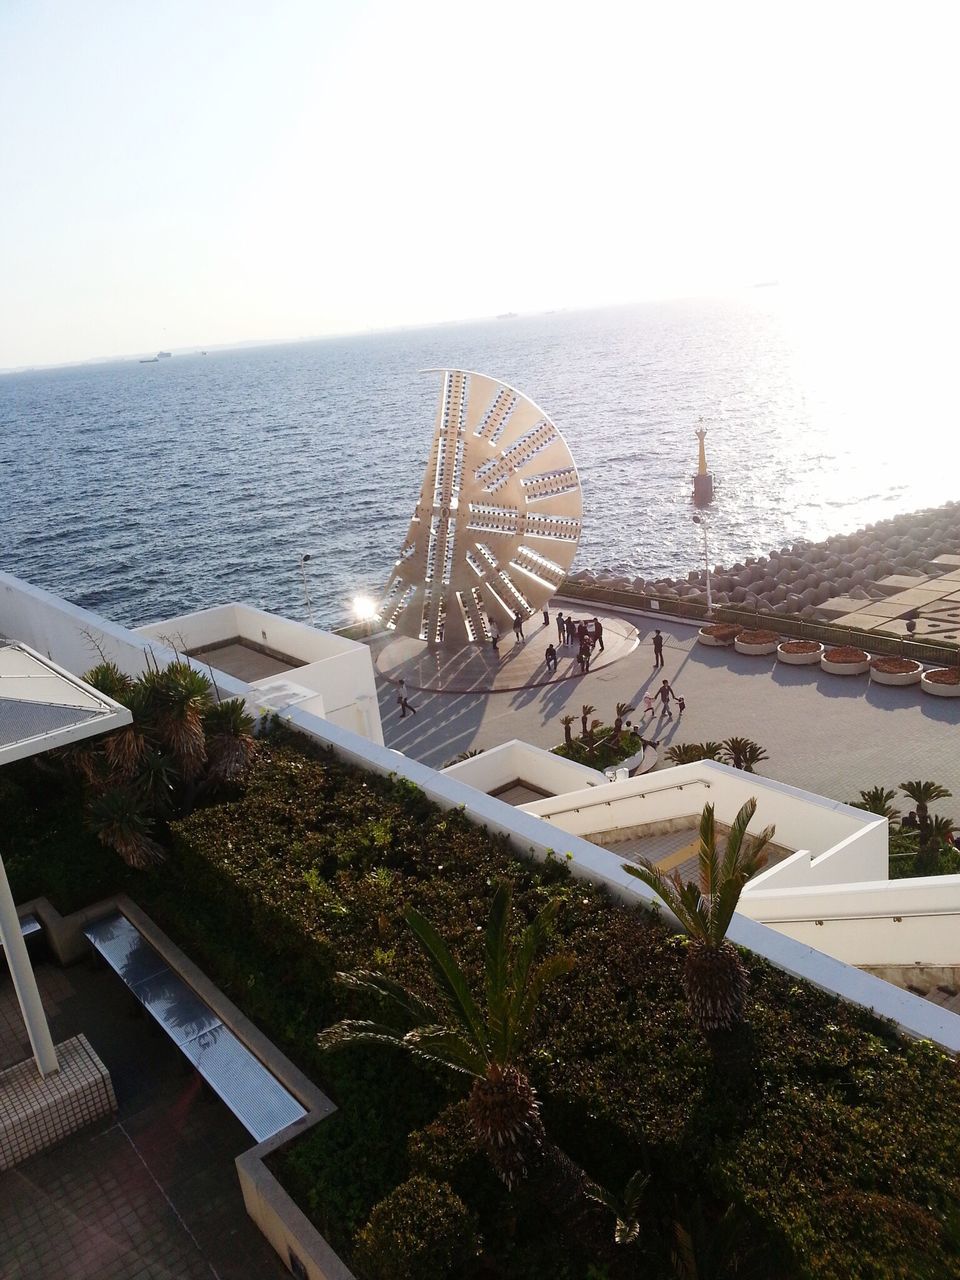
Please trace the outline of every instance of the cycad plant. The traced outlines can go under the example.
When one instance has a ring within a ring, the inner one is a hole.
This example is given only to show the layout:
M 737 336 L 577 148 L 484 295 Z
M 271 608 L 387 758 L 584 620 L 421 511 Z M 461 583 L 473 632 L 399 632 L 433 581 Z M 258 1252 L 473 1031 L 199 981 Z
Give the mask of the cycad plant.
M 939 784 L 928 781 L 919 780 L 900 783 L 900 790 L 911 799 L 914 803 L 918 820 L 921 824 L 929 815 L 929 805 L 934 801 L 951 797 L 951 792 Z
M 567 714 L 561 717 L 560 722 L 564 730 L 564 745 L 568 746 L 572 746 L 573 742 L 571 727 L 577 718 L 573 715 Z
M 162 669 L 145 672 L 140 680 L 143 690 L 145 716 L 149 725 L 148 731 L 155 735 L 163 749 L 172 757 L 185 780 L 190 781 L 198 777 L 206 764 L 207 756 L 204 728 L 204 715 L 212 704 L 212 685 L 207 677 L 181 659 Z
M 472 994 L 463 971 L 431 922 L 410 907 L 405 916 L 428 962 L 442 1006 L 438 1011 L 380 973 L 362 972 L 336 975 L 343 984 L 379 996 L 390 1022 L 343 1021 L 318 1034 L 318 1043 L 323 1050 L 355 1043 L 382 1043 L 402 1047 L 415 1055 L 473 1078 L 468 1107 L 471 1125 L 499 1177 L 512 1189 L 548 1151 L 536 1092 L 521 1064 L 524 1047 L 530 1036 L 541 995 L 546 986 L 573 967 L 573 957 L 562 952 L 538 960 L 558 909 L 556 900 L 546 905 L 513 946 L 507 934 L 512 892 L 502 883 L 496 891 L 486 931 L 486 962 L 482 1007 Z
M 583 704 L 581 708 L 581 715 L 582 735 L 585 740 L 588 734 L 588 719 L 593 715 L 596 710 L 595 706 L 588 704 Z
M 665 902 L 689 936 L 683 975 L 684 990 L 696 1025 L 705 1033 L 729 1029 L 742 1018 L 749 977 L 735 947 L 724 939 L 744 884 L 766 864 L 766 849 L 776 830 L 771 825 L 755 836 L 747 836 L 747 828 L 755 813 L 758 802 L 753 797 L 742 806 L 732 823 L 723 854 L 718 853 L 713 804 L 705 805 L 699 824 L 698 882 L 683 883 L 677 870 L 668 876 L 644 859 L 639 866 L 624 863 L 624 869 L 645 882 Z
M 730 737 L 721 744 L 720 760 L 745 772 L 754 773 L 756 764 L 768 758 L 766 751 L 754 741 L 743 737 Z

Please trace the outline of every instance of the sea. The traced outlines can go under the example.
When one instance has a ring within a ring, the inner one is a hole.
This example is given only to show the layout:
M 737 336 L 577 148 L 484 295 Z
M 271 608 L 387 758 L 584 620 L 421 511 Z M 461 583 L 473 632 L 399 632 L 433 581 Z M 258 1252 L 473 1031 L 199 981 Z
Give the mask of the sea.
M 521 389 L 552 417 L 570 446 L 582 478 L 584 531 L 574 566 L 643 577 L 681 576 L 704 563 L 703 528 L 692 523 L 692 480 L 701 418 L 716 492 L 707 520 L 711 564 L 728 564 L 802 538 L 814 540 L 958 497 L 956 415 L 951 389 L 929 341 L 901 315 L 839 297 L 820 302 L 770 285 L 719 296 L 583 311 L 563 311 L 289 343 L 175 354 L 153 365 L 128 359 L 0 376 L 0 568 L 131 626 L 236 599 L 330 627 L 350 620 L 357 597 L 377 597 L 405 538 L 430 448 L 442 366 L 478 370 Z

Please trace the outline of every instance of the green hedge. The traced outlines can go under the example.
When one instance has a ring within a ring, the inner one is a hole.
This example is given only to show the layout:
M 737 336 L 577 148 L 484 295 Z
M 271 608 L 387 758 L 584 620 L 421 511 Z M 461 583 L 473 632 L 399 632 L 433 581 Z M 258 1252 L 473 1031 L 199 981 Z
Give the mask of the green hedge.
M 510 1198 L 461 1140 L 463 1084 L 392 1051 L 358 1047 L 321 1057 L 313 1044 L 318 1027 L 357 1011 L 356 996 L 332 985 L 335 968 L 378 967 L 432 999 L 420 954 L 402 918 L 409 902 L 435 921 L 476 981 L 482 972 L 483 924 L 497 879 L 512 881 L 515 923 L 530 919 L 548 897 L 560 897 L 559 939 L 578 958 L 575 971 L 548 991 L 530 1063 L 551 1135 L 605 1185 L 617 1191 L 638 1167 L 648 1167 L 658 1206 L 735 1205 L 742 1236 L 754 1236 L 782 1260 L 769 1274 L 860 1280 L 894 1276 L 960 1276 L 960 1262 L 947 1222 L 960 1197 L 960 1079 L 955 1062 L 927 1044 L 901 1040 L 885 1025 L 750 956 L 750 1029 L 741 1040 L 736 1081 L 689 1024 L 681 987 L 683 944 L 651 912 L 614 905 L 595 887 L 567 877 L 561 858 L 543 868 L 519 860 L 504 840 L 433 806 L 410 783 L 361 773 L 301 739 L 279 736 L 262 745 L 246 789 L 173 825 L 169 860 L 154 871 L 128 872 L 79 830 L 75 797 L 56 780 L 23 770 L 7 776 L 0 842 L 18 899 L 45 892 L 65 911 L 121 887 L 133 895 L 276 1042 L 335 1098 L 340 1110 L 274 1161 L 280 1177 L 331 1242 L 356 1264 L 355 1245 L 378 1205 L 416 1174 L 450 1186 L 477 1221 L 489 1274 L 557 1280 L 669 1274 L 628 1251 L 599 1268 L 583 1245 L 523 1198 Z

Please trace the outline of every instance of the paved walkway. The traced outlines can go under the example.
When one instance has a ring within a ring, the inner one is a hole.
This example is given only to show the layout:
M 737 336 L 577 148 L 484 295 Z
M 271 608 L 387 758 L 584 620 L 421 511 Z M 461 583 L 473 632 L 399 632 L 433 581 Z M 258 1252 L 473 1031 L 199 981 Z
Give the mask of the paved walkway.
M 525 639 L 519 642 L 512 632 L 500 638 L 498 654 L 488 647 L 471 646 L 455 653 L 429 649 L 425 642 L 398 635 L 373 646 L 377 673 L 393 683 L 403 678 L 409 691 L 431 691 L 449 693 L 477 693 L 508 692 L 582 677 L 577 661 L 578 645 L 559 643 L 554 610 L 549 626 L 545 626 L 539 614 L 525 624 Z M 574 612 L 575 620 L 589 623 L 598 616 L 603 628 L 603 648 L 595 646 L 591 659 L 591 672 L 606 668 L 631 653 L 638 644 L 638 631 L 628 619 L 607 614 L 587 614 Z M 558 659 L 556 674 L 548 670 L 544 652 L 550 643 L 556 647 Z
M 746 735 L 765 747 L 770 758 L 758 767 L 766 776 L 843 801 L 876 784 L 895 789 L 903 780 L 930 779 L 951 789 L 955 799 L 938 803 L 935 811 L 960 819 L 960 699 L 937 699 L 914 686 L 903 688 L 871 685 L 866 677 L 839 677 L 822 674 L 818 668 L 791 667 L 769 658 L 752 658 L 696 644 L 696 628 L 640 615 L 626 615 L 640 630 L 640 646 L 611 666 L 559 684 L 491 694 L 421 694 L 414 699 L 419 715 L 400 720 L 393 687 L 378 679 L 386 744 L 438 768 L 468 749 L 483 749 L 516 737 L 547 748 L 563 740 L 559 718 L 567 712 L 579 716 L 582 703 L 594 704 L 597 716 L 610 723 L 617 700 L 638 706 L 665 675 L 687 703 L 683 717 L 659 718 L 645 735 L 659 738 L 662 749 L 675 743 Z M 665 669 L 655 671 L 650 636 L 657 625 L 665 636 Z
M 5 1280 L 279 1280 L 290 1275 L 246 1215 L 234 1165 L 234 1156 L 254 1145 L 253 1139 L 214 1096 L 112 972 L 81 965 L 65 969 L 42 963 L 36 969 L 55 1042 L 82 1031 L 111 1072 L 119 1107 L 118 1117 L 87 1129 L 54 1148 L 0 1175 L 0 1275 Z M 8 974 L 0 971 L 0 1062 L 21 1061 L 29 1052 Z

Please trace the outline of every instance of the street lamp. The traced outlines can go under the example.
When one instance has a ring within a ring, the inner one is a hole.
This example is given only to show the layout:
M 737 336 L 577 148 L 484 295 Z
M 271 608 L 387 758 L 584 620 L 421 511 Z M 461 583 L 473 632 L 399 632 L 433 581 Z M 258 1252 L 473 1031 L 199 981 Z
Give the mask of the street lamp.
M 711 581 L 709 557 L 707 523 L 706 518 L 701 515 L 693 515 L 691 518 L 694 523 L 701 526 L 703 533 L 705 566 L 706 574 L 706 588 L 707 600 L 706 617 L 712 616 L 712 600 Z
M 314 625 L 312 606 L 309 591 L 306 569 L 306 565 L 312 558 L 309 553 L 305 553 L 300 556 L 299 566 L 301 575 L 304 598 L 310 625 Z

